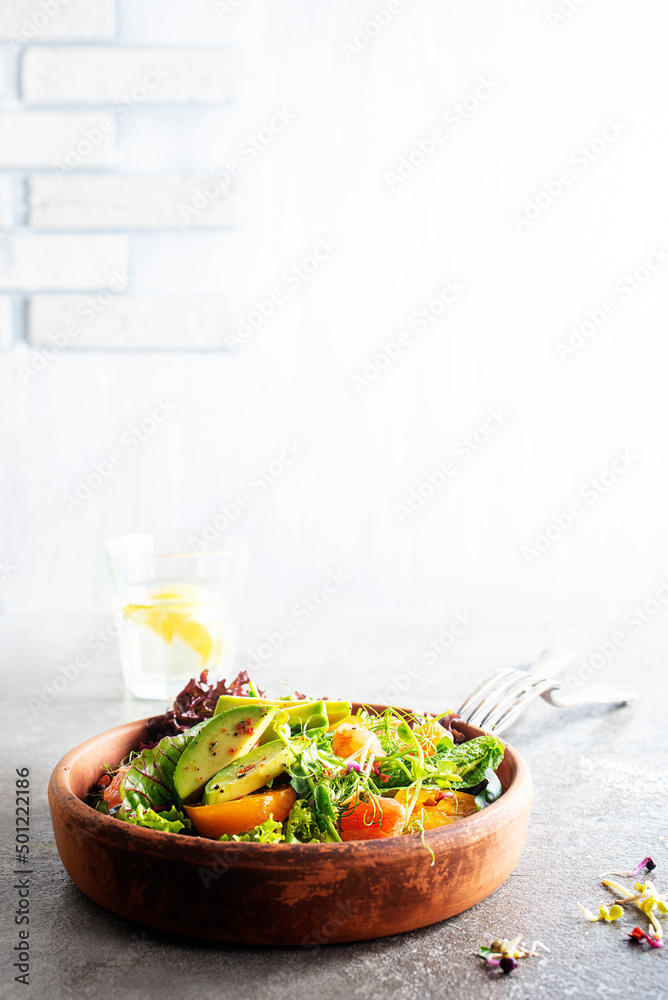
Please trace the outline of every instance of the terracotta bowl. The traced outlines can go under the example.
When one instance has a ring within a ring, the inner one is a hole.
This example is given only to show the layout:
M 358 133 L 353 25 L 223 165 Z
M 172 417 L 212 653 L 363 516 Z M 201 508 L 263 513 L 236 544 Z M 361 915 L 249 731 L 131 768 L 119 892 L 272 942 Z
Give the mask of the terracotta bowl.
M 522 853 L 529 821 L 532 781 L 524 759 L 508 745 L 498 775 L 506 791 L 501 798 L 477 814 L 425 834 L 425 839 L 435 856 L 434 865 L 418 834 L 375 841 L 314 845 L 227 843 L 139 828 L 101 814 L 81 800 L 99 778 L 101 765 L 118 763 L 146 736 L 146 719 L 103 732 L 70 751 L 55 768 L 49 784 L 49 802 L 56 844 L 64 867 L 76 885 L 92 900 L 126 918 L 167 931 L 227 942 L 269 945 L 300 945 L 313 948 L 323 944 L 371 939 L 409 931 L 460 913 L 493 893 L 508 877 Z M 457 724 L 468 738 L 481 735 L 479 728 Z

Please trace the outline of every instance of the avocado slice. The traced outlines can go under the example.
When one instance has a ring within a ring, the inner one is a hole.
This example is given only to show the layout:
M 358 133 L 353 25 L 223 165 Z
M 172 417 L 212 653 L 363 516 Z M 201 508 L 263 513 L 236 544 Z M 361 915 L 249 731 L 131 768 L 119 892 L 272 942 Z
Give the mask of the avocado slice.
M 235 707 L 264 705 L 265 706 L 286 708 L 301 704 L 305 702 L 288 699 L 275 699 L 259 698 L 251 696 L 242 696 L 220 695 L 214 712 L 214 716 Z
M 329 722 L 324 700 L 317 702 L 301 702 L 290 706 L 277 709 L 278 714 L 270 725 L 265 731 L 260 741 L 261 744 L 269 743 L 279 738 L 279 730 L 287 724 L 290 729 L 298 728 L 301 733 L 302 727 L 306 731 L 317 729 L 327 729 Z
M 294 752 L 281 740 L 274 741 L 257 747 L 242 757 L 236 759 L 212 777 L 206 785 L 203 798 L 203 805 L 219 804 L 240 798 L 263 787 L 270 781 L 282 774 L 294 759 Z
M 174 773 L 174 793 L 177 804 L 193 801 L 207 781 L 221 769 L 221 765 L 241 756 L 254 746 L 276 715 L 277 709 L 260 705 L 236 708 L 213 717 L 187 746 L 177 763 Z
M 336 702 L 325 700 L 321 702 L 305 701 L 260 699 L 252 697 L 223 695 L 219 697 L 214 716 L 235 707 L 259 705 L 270 706 L 289 713 L 296 709 L 301 710 L 305 708 L 324 705 L 324 710 L 330 726 L 348 717 L 352 711 L 351 702 Z M 323 711 L 319 706 L 318 712 Z M 317 714 L 314 710 L 313 714 Z

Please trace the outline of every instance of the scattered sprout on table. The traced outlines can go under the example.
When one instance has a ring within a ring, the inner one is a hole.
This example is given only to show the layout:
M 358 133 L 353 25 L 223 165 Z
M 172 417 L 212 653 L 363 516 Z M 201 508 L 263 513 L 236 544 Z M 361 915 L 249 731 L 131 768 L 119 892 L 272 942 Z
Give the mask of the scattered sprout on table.
M 578 903 L 579 907 L 585 915 L 586 919 L 591 922 L 596 922 L 600 920 L 611 922 L 617 919 L 623 915 L 623 908 L 617 904 L 611 906 L 609 910 L 603 905 L 599 905 L 599 915 L 597 916 L 591 911 L 583 906 L 582 904 Z
M 535 942 L 530 950 L 521 947 L 522 936 L 521 935 L 509 941 L 505 939 L 492 941 L 490 946 L 480 946 L 477 955 L 485 960 L 488 967 L 499 968 L 507 974 L 516 969 L 518 964 L 517 960 L 532 956 L 538 957 L 540 953 L 535 949 L 540 942 Z M 550 951 L 546 946 L 540 945 L 546 951 Z
M 663 947 L 663 929 L 657 917 L 668 914 L 668 903 L 665 898 L 660 897 L 652 882 L 648 879 L 644 882 L 636 882 L 634 886 L 635 892 L 604 876 L 601 883 L 621 898 L 615 899 L 612 906 L 608 909 L 603 905 L 599 905 L 599 915 L 597 916 L 584 906 L 578 903 L 587 920 L 591 922 L 604 921 L 610 923 L 624 915 L 624 905 L 632 904 L 650 919 L 649 934 L 637 926 L 628 936 L 631 940 L 638 941 L 646 940 L 653 948 Z M 643 871 L 652 872 L 657 866 L 651 858 L 646 857 L 633 870 L 621 873 L 607 873 L 633 878 Z
M 656 863 L 649 857 L 645 857 L 633 870 L 620 872 L 612 872 L 602 873 L 599 877 L 606 878 L 612 875 L 617 876 L 634 877 L 640 874 L 640 872 L 644 870 L 651 871 L 656 868 Z
M 630 902 L 648 916 L 654 930 L 653 936 L 656 940 L 661 941 L 663 937 L 663 931 L 661 925 L 653 911 L 655 902 L 654 895 L 655 890 L 651 882 L 645 883 L 645 887 L 651 887 L 649 893 L 642 897 L 629 891 L 617 883 L 607 879 L 603 879 L 601 883 L 608 888 L 612 889 L 621 894 L 626 902 Z M 664 910 L 668 913 L 668 907 L 664 905 Z M 636 883 L 636 890 L 640 884 Z
M 628 934 L 629 939 L 639 942 L 646 939 L 652 948 L 657 948 L 663 947 L 663 940 L 658 940 L 647 934 L 640 927 L 635 927 L 632 932 Z

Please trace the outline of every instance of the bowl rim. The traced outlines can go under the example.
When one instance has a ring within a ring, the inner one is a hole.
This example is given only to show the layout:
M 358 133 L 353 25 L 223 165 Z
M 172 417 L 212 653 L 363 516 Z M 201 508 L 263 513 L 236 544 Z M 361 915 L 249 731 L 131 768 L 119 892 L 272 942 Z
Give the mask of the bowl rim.
M 404 853 L 422 844 L 422 834 L 418 833 L 386 838 L 380 840 L 333 842 L 314 844 L 262 844 L 253 842 L 221 841 L 182 833 L 174 834 L 125 823 L 98 811 L 74 793 L 70 779 L 72 770 L 91 750 L 91 745 L 107 738 L 138 737 L 148 722 L 149 717 L 120 725 L 89 738 L 67 752 L 55 766 L 49 782 L 48 793 L 50 812 L 58 811 L 79 827 L 87 828 L 91 836 L 107 841 L 116 841 L 119 836 L 129 837 L 139 850 L 144 845 L 146 851 L 155 854 L 177 856 L 184 861 L 211 863 L 226 858 L 250 852 L 260 856 L 279 858 L 289 852 L 291 857 L 318 849 L 328 857 L 354 857 L 362 852 L 370 860 L 377 854 L 379 862 L 393 852 Z M 528 767 L 521 754 L 505 741 L 501 739 L 513 773 L 511 781 L 501 797 L 480 811 L 451 824 L 424 832 L 424 843 L 433 850 L 455 849 L 487 837 L 491 830 L 501 827 L 520 807 L 522 798 L 530 798 L 533 785 Z M 457 725 L 479 736 L 485 731 L 462 722 Z M 374 708 L 388 707 L 379 705 L 367 705 Z

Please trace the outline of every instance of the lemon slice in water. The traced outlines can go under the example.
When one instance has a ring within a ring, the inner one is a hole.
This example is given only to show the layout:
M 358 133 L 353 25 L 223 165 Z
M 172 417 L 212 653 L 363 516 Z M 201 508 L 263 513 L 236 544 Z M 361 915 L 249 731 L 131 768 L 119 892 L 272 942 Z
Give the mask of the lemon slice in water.
M 149 599 L 160 603 L 152 604 L 128 604 L 123 609 L 123 615 L 136 623 L 144 624 L 170 645 L 177 639 L 192 649 L 200 657 L 201 665 L 206 665 L 214 654 L 218 659 L 220 652 L 220 640 L 214 640 L 206 627 L 197 620 L 198 613 L 201 614 L 203 602 L 192 601 L 200 592 L 195 588 L 190 586 L 152 593 Z

